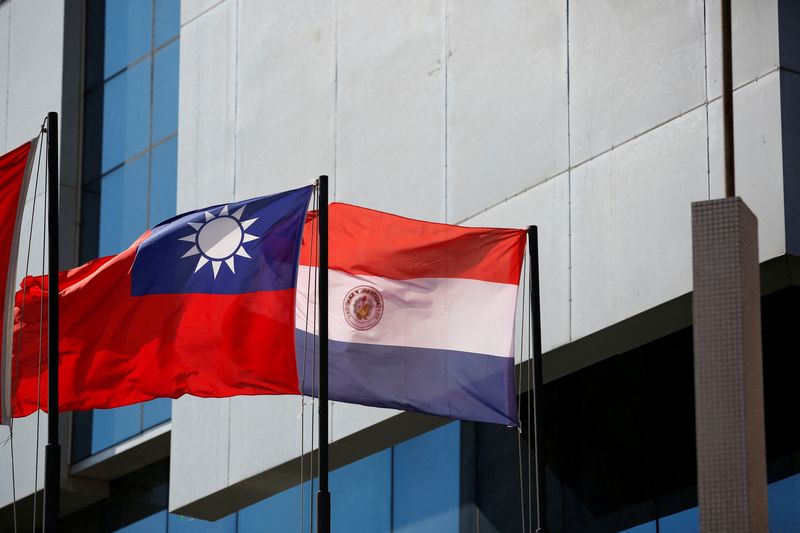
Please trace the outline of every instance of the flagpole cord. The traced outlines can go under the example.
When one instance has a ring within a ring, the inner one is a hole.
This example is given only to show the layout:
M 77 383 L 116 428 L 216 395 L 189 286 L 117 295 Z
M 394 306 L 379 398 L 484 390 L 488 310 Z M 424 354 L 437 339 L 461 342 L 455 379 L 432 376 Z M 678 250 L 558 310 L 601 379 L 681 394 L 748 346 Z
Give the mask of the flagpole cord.
M 527 372 L 523 373 L 525 334 L 526 301 L 527 279 L 525 274 L 527 260 L 523 255 L 522 274 L 522 304 L 520 340 L 519 363 L 517 375 L 518 381 L 517 398 L 518 410 L 517 414 L 518 418 L 519 426 L 517 433 L 518 443 L 518 459 L 520 502 L 522 533 L 526 533 L 526 513 L 524 483 L 522 453 L 522 436 L 523 430 L 521 413 L 522 401 L 522 396 L 524 393 L 523 380 L 523 376 L 527 377 Z
M 314 436 L 314 408 L 316 356 L 316 274 L 316 248 L 318 240 L 316 236 L 317 230 L 317 215 L 311 219 L 310 239 L 308 245 L 309 255 L 308 259 L 309 269 L 306 281 L 306 297 L 302 368 L 301 377 L 301 439 L 299 492 L 300 496 L 300 533 L 305 533 L 305 493 L 304 484 L 306 480 L 305 475 L 305 428 L 306 382 L 307 358 L 309 349 L 308 342 L 311 338 L 312 362 L 312 380 L 310 397 L 312 406 L 311 437 L 311 443 L 309 455 L 309 468 L 310 512 L 309 524 L 313 524 L 313 462 Z M 312 209 L 316 211 L 318 207 L 318 185 L 315 179 L 314 195 L 312 199 Z M 312 319 L 311 312 L 312 293 L 314 305 L 314 313 Z M 313 294 L 311 281 L 314 277 Z M 312 323 L 310 333 L 309 328 L 310 321 Z
M 44 299 L 40 299 L 39 304 L 39 329 L 37 363 L 37 399 L 36 430 L 35 447 L 36 445 L 34 476 L 33 511 L 33 525 L 32 530 L 36 531 L 37 505 L 37 490 L 39 463 L 40 424 L 41 414 L 41 389 L 43 344 Z M 45 165 L 44 196 L 44 208 L 42 211 L 43 229 L 46 225 L 47 216 L 48 180 L 49 177 L 47 167 Z M 41 263 L 40 271 L 44 276 L 45 268 L 47 239 L 42 235 Z M 38 192 L 39 169 L 40 167 L 42 150 L 40 148 L 37 163 L 37 172 L 35 189 L 35 193 Z M 43 123 L 40 135 L 40 142 L 43 138 L 46 131 Z M 33 220 L 35 210 L 35 197 L 34 200 L 32 219 Z M 26 279 L 28 275 L 27 266 L 26 267 Z M 21 316 L 24 316 L 24 311 L 21 310 Z M 31 228 L 31 236 L 33 232 L 33 225 Z
M 26 252 L 25 267 L 23 279 L 23 294 L 26 293 L 27 283 L 30 267 L 30 257 L 32 246 L 33 231 L 41 166 L 42 148 L 42 141 L 46 132 L 46 118 L 40 127 L 40 131 L 35 146 L 36 168 L 34 186 L 34 191 Z M 11 463 L 12 502 L 13 530 L 18 532 L 18 521 L 16 503 L 16 475 L 13 433 L 14 418 L 9 419 L 9 434 L 8 441 L 10 445 Z M 36 522 L 36 515 L 38 468 L 38 452 L 40 417 L 39 411 L 37 410 L 35 450 L 36 449 L 33 488 L 33 526 L 31 530 L 35 530 Z M 12 371 L 11 381 L 13 390 L 13 376 L 18 374 L 20 358 L 16 358 L 12 366 L 17 366 Z M 40 367 L 36 379 L 41 380 L 41 335 L 39 341 L 39 358 Z M 20 317 L 25 318 L 25 298 L 20 305 Z M 22 339 L 19 335 L 15 352 L 20 354 Z M 41 404 L 38 399 L 40 383 L 37 381 L 37 407 Z M 46 180 L 47 176 L 45 167 L 45 199 L 47 193 Z M 40 302 L 40 329 L 41 327 L 41 314 L 43 302 Z M 44 272 L 44 249 L 42 259 L 42 272 Z M 43 235 L 42 243 L 44 248 L 45 239 Z M 23 213 L 19 213 L 18 217 L 23 217 Z M 46 218 L 46 207 L 43 214 Z M 13 283 L 16 280 L 8 280 Z

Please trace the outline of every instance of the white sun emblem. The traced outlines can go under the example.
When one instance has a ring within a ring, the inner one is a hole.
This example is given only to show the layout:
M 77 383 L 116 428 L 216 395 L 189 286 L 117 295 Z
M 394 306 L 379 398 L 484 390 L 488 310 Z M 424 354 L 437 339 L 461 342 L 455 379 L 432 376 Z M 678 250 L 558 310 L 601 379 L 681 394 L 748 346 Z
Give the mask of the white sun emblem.
M 249 259 L 252 258 L 243 247 L 243 244 L 258 239 L 257 236 L 246 233 L 245 230 L 255 222 L 257 218 L 242 221 L 240 220 L 244 210 L 244 206 L 234 213 L 230 215 L 226 204 L 215 217 L 211 212 L 205 211 L 205 221 L 201 223 L 193 222 L 188 223 L 196 232 L 178 239 L 195 244 L 181 258 L 200 255 L 194 272 L 198 272 L 206 263 L 211 263 L 214 278 L 216 278 L 223 262 L 235 275 L 234 260 L 234 255 Z

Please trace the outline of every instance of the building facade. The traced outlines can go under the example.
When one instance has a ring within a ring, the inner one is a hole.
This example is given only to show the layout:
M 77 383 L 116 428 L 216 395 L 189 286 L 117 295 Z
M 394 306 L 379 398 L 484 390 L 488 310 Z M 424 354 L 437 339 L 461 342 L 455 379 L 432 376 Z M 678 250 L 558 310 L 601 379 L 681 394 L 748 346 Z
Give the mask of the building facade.
M 691 319 L 691 202 L 723 196 L 719 0 L 520 0 L 481 2 L 464 0 L 367 1 L 177 0 L 0 0 L 0 147 L 7 151 L 35 136 L 47 110 L 61 111 L 61 263 L 64 268 L 122 250 L 144 230 L 176 213 L 301 186 L 321 174 L 330 174 L 333 199 L 422 219 L 466 225 L 539 228 L 545 385 L 542 409 L 546 468 L 547 532 L 698 532 Z M 289 396 L 162 400 L 115 409 L 62 415 L 62 523 L 67 531 L 309 531 L 313 526 L 313 404 Z M 800 44 L 800 10 L 792 0 L 734 0 L 733 50 L 737 191 L 759 219 L 770 531 L 800 532 L 800 393 L 797 388 L 800 303 Z M 529 366 L 530 327 L 520 292 L 517 327 L 521 430 L 338 403 L 331 406 L 333 531 L 527 532 L 536 513 L 531 477 Z M 29 531 L 42 498 L 46 414 L 15 421 L 13 442 L 0 427 L 0 531 Z M 35 191 L 26 204 L 26 217 L 44 202 Z M 43 226 L 38 214 L 30 232 L 40 240 Z M 41 264 L 41 254 L 33 247 L 31 265 Z

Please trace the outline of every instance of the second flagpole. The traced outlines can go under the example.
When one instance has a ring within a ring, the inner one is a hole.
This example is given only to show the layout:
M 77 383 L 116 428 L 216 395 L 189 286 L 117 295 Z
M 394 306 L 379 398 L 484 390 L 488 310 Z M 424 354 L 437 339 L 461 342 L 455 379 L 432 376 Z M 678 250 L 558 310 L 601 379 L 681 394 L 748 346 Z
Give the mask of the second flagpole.
M 319 415 L 319 490 L 317 494 L 317 533 L 330 533 L 330 498 L 328 478 L 329 465 L 328 448 L 328 424 L 329 420 L 328 405 L 328 219 L 328 176 L 323 175 L 319 177 L 319 287 L 319 336 L 320 340 Z
M 59 332 L 58 275 L 59 271 L 58 222 L 58 198 L 59 194 L 58 165 L 58 114 L 50 111 L 47 118 L 47 132 L 48 196 L 49 209 L 48 218 L 48 238 L 49 242 L 48 255 L 49 262 L 48 293 L 48 439 L 45 449 L 44 533 L 56 533 L 58 529 L 60 494 L 60 467 L 61 453 L 59 441 L 59 411 L 58 378 L 59 350 L 58 346 Z
M 529 436 L 533 432 L 533 443 L 535 452 L 537 533 L 545 533 L 547 521 L 544 444 L 543 433 L 543 411 L 542 398 L 543 382 L 542 359 L 541 328 L 540 285 L 539 275 L 538 226 L 528 226 L 528 242 L 530 258 L 530 297 L 531 315 L 533 368 L 532 373 L 533 379 L 532 390 L 528 393 L 533 395 L 534 428 L 529 428 Z

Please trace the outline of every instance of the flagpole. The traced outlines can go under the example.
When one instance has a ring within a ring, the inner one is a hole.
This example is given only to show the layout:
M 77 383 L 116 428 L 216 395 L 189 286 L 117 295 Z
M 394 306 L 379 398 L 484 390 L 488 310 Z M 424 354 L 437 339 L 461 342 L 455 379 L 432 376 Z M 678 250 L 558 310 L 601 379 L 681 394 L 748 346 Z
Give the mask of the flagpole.
M 541 318 L 539 272 L 538 241 L 538 226 L 528 226 L 528 241 L 530 261 L 530 290 L 531 324 L 533 339 L 532 353 L 533 361 L 533 382 L 530 394 L 533 394 L 535 463 L 536 475 L 537 533 L 545 533 L 547 518 L 544 451 L 543 446 L 543 419 L 542 393 L 543 385 L 541 331 Z
M 328 448 L 328 337 L 328 176 L 322 174 L 319 178 L 319 318 L 320 355 L 319 400 L 319 490 L 317 496 L 317 533 L 330 533 L 330 498 L 328 478 L 329 465 Z
M 731 11 L 731 0 L 722 0 L 721 5 L 722 39 L 722 96 L 723 118 L 724 160 L 725 183 L 726 197 L 736 197 L 735 188 L 734 143 L 733 96 L 732 61 L 732 34 Z
M 58 286 L 59 261 L 58 232 L 59 223 L 58 210 L 59 187 L 58 168 L 58 113 L 49 111 L 47 118 L 48 194 L 49 209 L 48 214 L 48 265 L 49 269 L 48 282 L 48 435 L 48 440 L 45 450 L 45 466 L 44 529 L 45 533 L 54 533 L 58 531 L 58 526 L 60 491 L 60 462 L 61 454 L 59 442 L 58 357 L 59 321 Z

